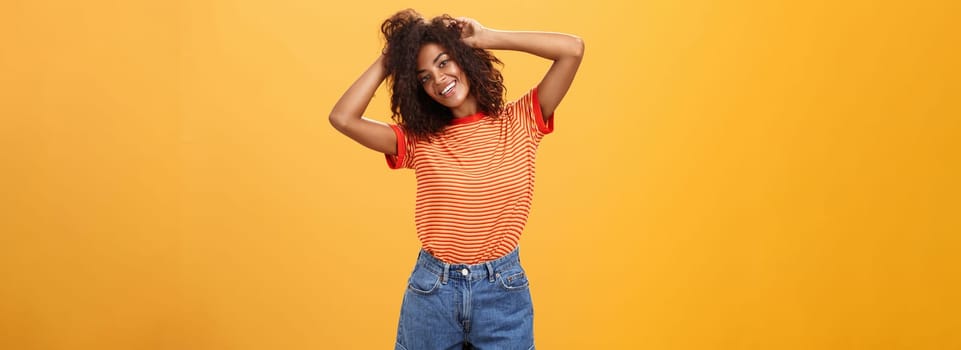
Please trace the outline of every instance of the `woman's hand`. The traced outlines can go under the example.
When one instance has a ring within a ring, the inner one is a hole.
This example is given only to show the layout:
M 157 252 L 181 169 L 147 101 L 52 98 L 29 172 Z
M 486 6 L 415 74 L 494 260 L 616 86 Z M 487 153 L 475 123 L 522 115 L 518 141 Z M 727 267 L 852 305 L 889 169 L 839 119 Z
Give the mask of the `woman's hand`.
M 475 19 L 466 17 L 458 17 L 455 23 L 461 31 L 461 40 L 473 48 L 479 48 L 486 49 L 484 40 L 489 33 L 489 30 L 482 25 Z

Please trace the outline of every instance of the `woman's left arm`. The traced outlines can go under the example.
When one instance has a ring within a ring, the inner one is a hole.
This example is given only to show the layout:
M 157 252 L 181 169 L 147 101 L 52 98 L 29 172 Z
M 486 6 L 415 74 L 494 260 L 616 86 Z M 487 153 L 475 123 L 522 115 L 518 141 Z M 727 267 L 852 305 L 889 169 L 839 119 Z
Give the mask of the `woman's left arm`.
M 538 85 L 538 96 L 543 117 L 547 118 L 553 115 L 554 111 L 569 89 L 578 69 L 583 55 L 584 45 L 582 39 L 576 36 L 567 34 L 547 32 L 503 31 L 485 28 L 477 21 L 471 18 L 461 17 L 456 20 L 462 31 L 462 40 L 473 47 L 485 49 L 522 51 L 555 61 Z

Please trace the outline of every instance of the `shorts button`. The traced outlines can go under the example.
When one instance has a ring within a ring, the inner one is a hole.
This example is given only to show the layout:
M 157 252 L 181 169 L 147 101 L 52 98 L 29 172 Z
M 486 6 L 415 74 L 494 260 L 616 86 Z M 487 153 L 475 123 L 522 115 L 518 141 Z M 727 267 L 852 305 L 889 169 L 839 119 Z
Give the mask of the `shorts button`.
M 461 270 L 461 274 L 464 276 L 467 276 L 469 273 L 468 268 L 467 270 L 466 268 Z

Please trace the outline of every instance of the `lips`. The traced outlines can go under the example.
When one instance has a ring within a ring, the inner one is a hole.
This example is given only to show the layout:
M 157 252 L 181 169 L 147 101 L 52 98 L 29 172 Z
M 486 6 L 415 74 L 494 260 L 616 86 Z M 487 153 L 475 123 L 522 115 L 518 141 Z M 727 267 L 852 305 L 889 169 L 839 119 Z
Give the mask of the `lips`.
M 452 81 L 439 93 L 445 97 L 448 97 L 453 94 L 453 90 L 456 84 L 456 81 Z

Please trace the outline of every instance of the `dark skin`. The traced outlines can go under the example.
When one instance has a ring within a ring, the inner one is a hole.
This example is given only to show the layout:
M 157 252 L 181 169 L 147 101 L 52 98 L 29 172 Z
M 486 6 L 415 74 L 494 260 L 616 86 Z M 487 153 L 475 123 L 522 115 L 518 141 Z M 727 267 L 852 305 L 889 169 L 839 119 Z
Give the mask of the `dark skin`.
M 462 17 L 455 22 L 461 29 L 463 41 L 472 47 L 484 49 L 521 51 L 552 60 L 553 63 L 538 85 L 538 92 L 541 111 L 545 118 L 551 116 L 568 91 L 579 67 L 584 51 L 583 41 L 578 37 L 562 33 L 503 31 L 486 28 L 474 19 Z M 385 123 L 367 118 L 362 116 L 379 85 L 386 79 L 387 70 L 384 66 L 384 56 L 380 55 L 370 67 L 353 83 L 335 105 L 330 114 L 330 122 L 337 130 L 366 147 L 385 154 L 396 155 L 397 137 L 391 128 Z M 478 110 L 475 96 L 471 93 L 469 84 L 459 66 L 451 59 L 445 59 L 444 48 L 436 44 L 423 44 L 417 57 L 418 77 L 424 90 L 431 98 L 450 109 L 456 118 L 472 115 Z
M 460 67 L 440 45 L 433 43 L 429 43 L 422 45 L 418 57 L 418 65 L 417 75 L 423 89 L 433 100 L 450 109 L 455 118 L 460 118 L 478 113 L 476 99 L 470 92 L 469 82 L 466 75 Z M 446 90 L 449 86 L 450 90 Z

